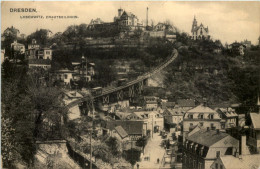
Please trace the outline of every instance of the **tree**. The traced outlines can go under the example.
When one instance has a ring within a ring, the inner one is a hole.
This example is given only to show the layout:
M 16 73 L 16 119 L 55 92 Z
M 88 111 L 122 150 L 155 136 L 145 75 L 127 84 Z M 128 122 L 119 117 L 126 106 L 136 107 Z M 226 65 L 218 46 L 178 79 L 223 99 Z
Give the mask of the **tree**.
M 13 43 L 15 39 L 16 41 L 18 38 L 18 36 L 20 32 L 19 30 L 12 26 L 10 27 L 9 27 L 3 32 L 2 36 L 4 40 L 3 41 L 2 47 L 6 50 L 5 51 L 6 55 L 10 57 L 11 55 L 11 51 L 12 51 L 11 47 L 11 43 Z
M 41 30 L 36 30 L 34 33 L 30 34 L 27 38 L 27 42 L 28 44 L 32 42 L 32 39 L 35 39 L 37 42 L 38 43 L 42 45 L 47 45 L 49 43 L 49 39 L 48 35 L 50 31 L 51 32 L 50 30 L 46 29 L 39 29 Z
M 4 166 L 10 166 L 16 163 L 19 158 L 29 166 L 33 165 L 34 161 L 34 156 L 36 152 L 36 141 L 41 135 L 41 139 L 48 139 L 55 135 L 61 136 L 60 123 L 61 117 L 63 114 L 62 104 L 60 101 L 60 93 L 56 88 L 44 86 L 39 83 L 39 79 L 42 77 L 43 73 L 34 76 L 28 73 L 27 67 L 23 65 L 18 66 L 16 65 L 6 65 L 2 71 L 4 75 L 2 78 L 2 90 L 1 94 L 2 100 L 2 117 L 5 124 L 5 129 L 9 126 L 13 126 L 12 130 L 13 134 L 6 130 L 2 133 L 4 145 L 11 136 L 13 141 L 9 147 L 5 147 L 10 153 L 15 152 L 16 160 L 10 161 L 13 158 L 6 153 L 3 162 Z M 53 133 L 49 131 L 58 131 L 58 133 Z M 15 146 L 15 151 L 11 148 Z M 50 125 L 46 125 L 47 121 Z
M 110 150 L 114 156 L 119 156 L 120 154 L 120 145 L 119 140 L 115 137 L 109 137 L 109 138 L 106 142 L 107 145 L 109 146 Z

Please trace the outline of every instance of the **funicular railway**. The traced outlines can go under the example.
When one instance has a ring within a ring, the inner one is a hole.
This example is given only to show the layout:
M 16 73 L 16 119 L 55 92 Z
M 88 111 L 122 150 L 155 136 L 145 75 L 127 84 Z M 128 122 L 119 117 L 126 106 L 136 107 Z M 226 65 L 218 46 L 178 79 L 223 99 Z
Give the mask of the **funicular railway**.
M 159 72 L 166 67 L 176 59 L 178 55 L 178 51 L 175 49 L 173 49 L 171 56 L 164 62 L 152 70 L 146 73 L 141 76 L 139 76 L 134 80 L 127 82 L 121 86 L 119 86 L 111 88 L 102 88 L 102 90 L 99 88 L 100 91 L 96 93 L 93 95 L 89 95 L 77 100 L 70 103 L 65 107 L 70 108 L 80 104 L 84 102 L 88 102 L 88 101 L 97 99 L 103 97 L 103 103 L 109 103 L 109 95 L 113 94 L 114 93 L 118 93 L 116 94 L 119 100 L 123 98 L 123 92 L 127 91 L 128 95 L 128 97 L 133 97 L 135 92 L 140 92 L 140 90 L 142 90 L 145 79 L 146 80 L 152 76 L 153 75 Z

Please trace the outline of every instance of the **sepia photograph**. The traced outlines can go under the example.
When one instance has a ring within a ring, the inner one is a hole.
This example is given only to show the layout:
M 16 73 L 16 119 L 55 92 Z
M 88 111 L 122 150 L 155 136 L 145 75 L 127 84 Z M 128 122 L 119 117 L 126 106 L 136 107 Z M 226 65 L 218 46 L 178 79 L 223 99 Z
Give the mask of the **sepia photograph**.
M 108 1 L 1 1 L 1 168 L 6 169 L 260 169 L 260 1 Z

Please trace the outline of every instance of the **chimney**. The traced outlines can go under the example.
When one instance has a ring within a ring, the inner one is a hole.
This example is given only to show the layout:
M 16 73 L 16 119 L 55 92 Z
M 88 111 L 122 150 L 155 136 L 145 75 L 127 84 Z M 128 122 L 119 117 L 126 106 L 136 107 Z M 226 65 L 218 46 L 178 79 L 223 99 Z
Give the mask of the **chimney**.
M 203 98 L 203 106 L 206 107 L 207 105 L 207 99 L 205 98 Z
M 241 155 L 246 155 L 246 137 L 247 136 L 243 135 L 241 137 Z
M 207 127 L 207 131 L 211 130 L 209 129 L 211 128 Z
M 148 26 L 148 12 L 149 8 L 147 7 L 146 20 L 146 26 Z

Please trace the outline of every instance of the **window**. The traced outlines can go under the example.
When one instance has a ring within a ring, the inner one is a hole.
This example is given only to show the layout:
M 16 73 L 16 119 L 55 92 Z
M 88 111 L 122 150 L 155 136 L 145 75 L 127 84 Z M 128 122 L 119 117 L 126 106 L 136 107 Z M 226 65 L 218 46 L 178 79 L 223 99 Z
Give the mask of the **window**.
M 203 114 L 199 114 L 199 119 L 203 119 Z
M 194 126 L 193 125 L 193 123 L 190 123 L 190 127 Z
M 49 55 L 50 55 L 50 51 L 46 51 L 46 54 Z
M 220 157 L 220 151 L 216 151 L 216 157 Z
M 191 119 L 193 119 L 193 114 L 190 114 L 189 117 Z
M 213 119 L 214 115 L 215 114 L 209 114 L 209 119 Z
M 202 122 L 200 122 L 200 126 L 203 126 L 204 123 Z
M 223 167 L 220 163 L 220 169 L 223 169 Z
M 215 169 L 218 169 L 218 165 L 219 164 L 215 163 Z
M 66 73 L 64 76 L 64 79 L 67 79 L 68 77 Z

